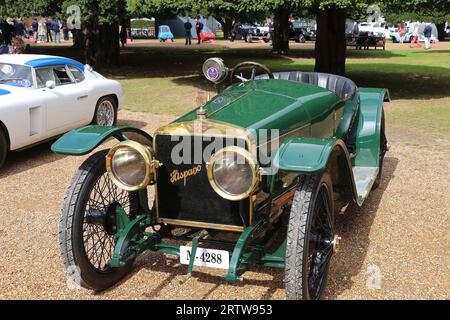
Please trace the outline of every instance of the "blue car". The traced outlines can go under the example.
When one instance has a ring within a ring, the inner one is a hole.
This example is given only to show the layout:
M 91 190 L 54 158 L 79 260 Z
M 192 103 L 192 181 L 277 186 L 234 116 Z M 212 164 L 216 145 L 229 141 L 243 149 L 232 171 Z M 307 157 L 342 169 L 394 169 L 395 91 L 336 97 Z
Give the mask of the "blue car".
M 161 41 L 166 41 L 167 39 L 171 39 L 171 41 L 174 37 L 174 36 L 171 31 L 169 26 L 167 25 L 160 25 L 158 29 L 158 39 Z

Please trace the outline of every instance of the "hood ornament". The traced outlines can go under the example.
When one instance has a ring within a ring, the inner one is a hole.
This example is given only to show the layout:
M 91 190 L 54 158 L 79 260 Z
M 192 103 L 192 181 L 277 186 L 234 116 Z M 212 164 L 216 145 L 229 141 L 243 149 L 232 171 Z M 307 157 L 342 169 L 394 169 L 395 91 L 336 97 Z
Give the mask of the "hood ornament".
M 198 120 L 205 120 L 207 117 L 207 110 L 201 106 L 200 107 L 197 111 L 197 116 Z
M 210 99 L 210 94 L 203 91 L 201 91 L 197 93 L 197 105 L 200 105 L 196 112 L 198 120 L 205 120 L 207 117 L 207 111 L 204 107 L 204 106 Z

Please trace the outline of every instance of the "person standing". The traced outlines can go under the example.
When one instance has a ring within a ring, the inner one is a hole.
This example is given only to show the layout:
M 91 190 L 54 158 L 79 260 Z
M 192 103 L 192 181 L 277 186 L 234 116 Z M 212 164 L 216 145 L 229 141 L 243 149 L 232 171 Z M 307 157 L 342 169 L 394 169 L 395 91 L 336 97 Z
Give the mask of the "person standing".
M 120 26 L 120 31 L 119 35 L 122 48 L 123 46 L 124 48 L 126 43 L 127 37 L 127 28 L 125 24 L 124 24 Z
M 198 16 L 196 20 L 196 22 L 195 26 L 198 43 L 196 44 L 200 44 L 201 43 L 201 39 L 200 34 L 201 33 L 203 28 L 203 24 L 200 20 L 200 16 Z
M 431 47 L 431 42 L 432 28 L 430 23 L 427 23 L 424 29 L 425 45 L 425 49 L 430 49 Z
M 400 39 L 400 43 L 402 44 L 404 43 L 404 39 L 406 34 L 406 27 L 404 22 L 401 22 L 399 26 L 399 31 L 398 29 Z
M 44 43 L 46 35 L 47 35 L 47 31 L 46 22 L 43 17 L 41 19 L 38 24 L 38 43 Z
M 64 41 L 68 41 L 69 39 L 69 30 L 66 22 L 63 22 L 61 28 L 63 35 L 63 39 Z
M 12 20 L 12 19 L 9 18 L 5 21 L 4 22 L 2 27 L 2 31 L 1 29 L 4 39 L 4 41 L 7 46 L 11 46 L 12 44 L 11 40 L 12 42 L 14 28 L 14 24 Z
M 421 48 L 421 45 L 419 41 L 419 29 L 420 25 L 419 22 L 416 22 L 413 27 L 413 39 L 412 39 L 410 44 L 410 48 L 417 46 L 417 47 Z
M 38 22 L 36 18 L 34 18 L 32 22 L 32 30 L 35 44 L 37 42 L 38 34 Z
M 53 42 L 52 31 L 52 20 L 49 18 L 47 18 L 45 22 L 46 26 L 46 38 L 47 42 Z
M 192 23 L 191 25 L 189 17 L 185 23 L 184 22 L 185 34 L 185 45 L 191 45 L 192 33 L 191 31 L 192 27 Z
M 21 18 L 18 18 L 15 22 L 14 29 L 15 27 L 15 37 L 19 37 L 22 38 L 25 34 L 25 28 Z
M 354 37 L 357 37 L 359 34 L 359 22 L 357 21 L 355 21 L 353 25 L 352 33 Z
M 60 25 L 59 24 L 58 20 L 53 20 L 51 26 L 52 26 L 52 30 L 54 34 L 54 42 L 57 43 L 61 43 Z

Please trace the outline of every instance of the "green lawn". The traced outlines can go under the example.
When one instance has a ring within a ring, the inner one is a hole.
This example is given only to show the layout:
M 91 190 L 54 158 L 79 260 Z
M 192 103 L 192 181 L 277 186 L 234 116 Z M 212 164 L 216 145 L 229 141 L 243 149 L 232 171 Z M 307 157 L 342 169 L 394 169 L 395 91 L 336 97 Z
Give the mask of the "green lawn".
M 201 73 L 202 64 L 208 57 L 221 56 L 229 66 L 248 60 L 264 63 L 274 71 L 291 70 L 299 70 L 312 71 L 314 66 L 314 53 L 312 49 L 293 49 L 288 56 L 279 56 L 270 54 L 269 49 L 263 47 L 234 49 L 221 46 L 204 45 L 191 47 L 162 45 L 150 47 L 128 47 L 121 52 L 122 65 L 113 69 L 100 69 L 99 71 L 109 77 L 119 80 L 125 88 L 126 96 L 125 108 L 134 111 L 179 115 L 192 109 L 195 105 L 195 101 L 198 91 L 205 90 L 214 94 L 212 85 L 205 80 Z M 449 133 L 450 113 L 450 50 L 440 50 L 426 51 L 422 49 L 376 50 L 361 50 L 349 49 L 347 56 L 347 74 L 359 86 L 385 87 L 389 89 L 394 102 L 392 106 L 402 102 L 400 108 L 392 108 L 387 117 L 388 122 L 402 126 L 422 128 L 439 128 Z M 42 47 L 38 48 L 50 54 L 55 53 L 70 55 L 71 51 L 67 48 Z M 443 48 L 449 48 L 447 43 Z

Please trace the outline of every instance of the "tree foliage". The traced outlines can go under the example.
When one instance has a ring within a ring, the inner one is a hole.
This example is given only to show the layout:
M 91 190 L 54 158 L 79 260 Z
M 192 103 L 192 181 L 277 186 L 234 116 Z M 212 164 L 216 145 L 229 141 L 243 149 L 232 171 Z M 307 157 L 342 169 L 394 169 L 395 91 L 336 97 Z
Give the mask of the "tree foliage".
M 436 0 L 432 1 L 428 0 L 393 0 L 388 3 L 382 3 L 382 12 L 389 22 L 397 23 L 403 21 L 414 21 L 431 22 L 437 24 L 441 24 L 450 21 L 450 0 Z

